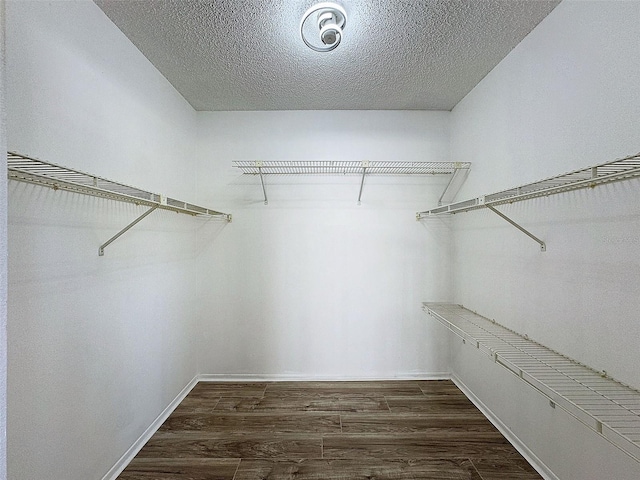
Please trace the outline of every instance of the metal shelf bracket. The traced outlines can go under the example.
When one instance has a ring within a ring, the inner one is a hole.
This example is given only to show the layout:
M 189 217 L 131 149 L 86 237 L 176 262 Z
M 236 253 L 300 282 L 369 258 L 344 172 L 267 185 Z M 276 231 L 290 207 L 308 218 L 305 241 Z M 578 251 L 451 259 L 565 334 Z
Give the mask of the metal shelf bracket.
M 153 206 L 148 210 L 137 218 L 132 222 L 121 230 L 116 234 L 99 247 L 98 254 L 100 256 L 104 256 L 104 249 L 125 233 L 158 208 L 158 206 Z
M 366 161 L 362 161 L 362 175 L 360 187 L 357 204 L 361 206 L 361 200 L 363 189 L 365 178 L 367 171 L 368 166 L 369 168 L 369 161 L 364 160 Z
M 449 181 L 438 201 L 438 206 L 452 202 L 462 186 L 468 175 L 470 170 L 469 163 L 458 162 L 454 162 L 454 169 Z
M 490 205 L 486 205 L 486 207 L 503 219 L 516 228 L 531 238 L 539 244 L 542 252 L 546 252 L 546 246 L 545 242 L 540 239 L 527 230 L 495 208 Z
M 262 170 L 262 166 L 263 166 L 262 162 L 256 162 L 256 167 L 258 168 L 258 172 L 260 177 L 261 184 L 263 192 L 264 200 L 264 205 L 268 205 L 268 200 Z

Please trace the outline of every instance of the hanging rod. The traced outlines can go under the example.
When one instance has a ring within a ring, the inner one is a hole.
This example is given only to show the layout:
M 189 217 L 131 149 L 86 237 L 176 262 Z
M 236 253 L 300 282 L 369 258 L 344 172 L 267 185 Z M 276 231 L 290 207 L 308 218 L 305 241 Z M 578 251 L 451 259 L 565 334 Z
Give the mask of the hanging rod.
M 494 207 L 500 205 L 576 190 L 634 178 L 640 176 L 640 153 L 634 155 L 566 173 L 488 195 L 483 196 L 442 206 L 415 214 L 418 220 L 429 217 L 466 212 L 477 209 Z M 542 245 L 540 249 L 545 250 L 543 242 L 494 208 L 490 209 Z
M 8 152 L 7 156 L 8 174 L 9 179 L 76 193 L 131 203 L 151 207 L 151 209 L 126 227 L 99 248 L 99 256 L 103 255 L 105 247 L 153 211 L 157 209 L 167 210 L 194 216 L 218 217 L 230 222 L 233 219 L 231 215 L 185 202 L 93 175 L 13 152 Z
M 413 162 L 391 161 L 233 161 L 232 166 L 241 170 L 244 175 L 260 175 L 263 190 L 265 205 L 267 200 L 264 177 L 271 175 L 357 175 L 361 176 L 358 204 L 360 204 L 366 176 L 373 175 L 384 176 L 451 175 L 452 177 L 441 198 L 453 198 L 464 180 L 471 166 L 471 162 Z

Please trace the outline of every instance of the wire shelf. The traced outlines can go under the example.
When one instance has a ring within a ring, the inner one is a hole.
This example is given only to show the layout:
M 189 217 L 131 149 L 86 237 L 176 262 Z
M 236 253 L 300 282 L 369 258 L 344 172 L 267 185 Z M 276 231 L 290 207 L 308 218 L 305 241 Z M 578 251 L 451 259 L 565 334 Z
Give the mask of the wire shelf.
M 259 161 L 234 161 L 232 166 L 240 169 L 243 174 L 256 175 L 262 174 L 267 175 L 362 175 L 365 168 L 367 175 L 429 175 L 452 174 L 458 169 L 470 169 L 470 162 L 411 162 L 389 161 Z
M 490 206 L 495 206 L 570 191 L 633 178 L 640 176 L 640 153 L 628 157 L 573 171 L 524 185 L 469 200 L 454 203 L 422 212 L 417 213 L 418 218 L 447 214 L 459 213 Z
M 557 405 L 635 459 L 640 463 L 640 392 L 627 386 L 498 324 L 470 311 L 459 305 L 438 303 L 423 303 L 423 310 L 469 344 L 490 357 L 497 363 L 549 398 L 553 406 Z
M 227 220 L 231 220 L 231 215 L 191 204 L 100 177 L 9 151 L 7 155 L 8 173 L 9 179 L 82 194 L 132 203 L 192 215 L 221 217 Z
M 256 175 L 260 177 L 264 198 L 265 206 L 268 202 L 264 177 L 271 175 L 357 175 L 361 176 L 360 189 L 358 197 L 358 204 L 361 204 L 362 192 L 366 176 L 375 175 L 397 176 L 426 175 L 451 175 L 451 178 L 440 199 L 446 198 L 453 199 L 465 178 L 471 166 L 471 162 L 412 162 L 390 161 L 233 161 L 232 166 L 241 170 L 244 175 Z

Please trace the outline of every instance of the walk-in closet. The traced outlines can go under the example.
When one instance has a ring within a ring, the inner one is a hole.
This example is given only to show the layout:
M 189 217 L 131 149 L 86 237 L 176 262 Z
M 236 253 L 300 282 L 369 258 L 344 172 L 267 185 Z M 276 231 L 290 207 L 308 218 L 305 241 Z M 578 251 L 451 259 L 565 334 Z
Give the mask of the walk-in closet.
M 1 60 L 0 201 L 0 477 L 15 480 L 286 480 L 295 479 L 636 480 L 640 478 L 640 254 L 640 0 L 575 0 L 279 1 L 239 0 L 0 0 Z

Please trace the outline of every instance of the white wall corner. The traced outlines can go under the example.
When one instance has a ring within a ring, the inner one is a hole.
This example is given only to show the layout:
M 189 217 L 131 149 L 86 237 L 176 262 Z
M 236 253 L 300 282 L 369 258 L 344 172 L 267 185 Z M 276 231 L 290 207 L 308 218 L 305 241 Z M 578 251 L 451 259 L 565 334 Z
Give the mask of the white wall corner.
M 559 480 L 559 478 L 521 441 L 517 435 L 513 432 L 501 421 L 499 417 L 492 412 L 462 381 L 462 380 L 452 373 L 450 378 L 456 385 L 489 420 L 545 480 Z
M 7 171 L 6 158 L 7 145 L 6 136 L 5 73 L 5 0 L 0 0 L 0 260 L 0 387 L 0 479 L 5 478 L 7 474 L 6 463 L 6 439 L 7 389 L 7 337 L 6 333 L 7 321 L 7 266 L 8 262 L 7 237 L 7 182 L 6 175 Z
M 199 377 L 195 376 L 170 403 L 122 456 L 102 478 L 102 480 L 116 480 L 121 473 L 142 448 L 150 439 L 195 386 L 199 382 Z

